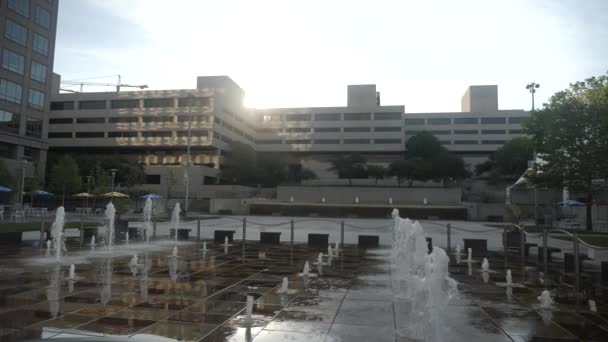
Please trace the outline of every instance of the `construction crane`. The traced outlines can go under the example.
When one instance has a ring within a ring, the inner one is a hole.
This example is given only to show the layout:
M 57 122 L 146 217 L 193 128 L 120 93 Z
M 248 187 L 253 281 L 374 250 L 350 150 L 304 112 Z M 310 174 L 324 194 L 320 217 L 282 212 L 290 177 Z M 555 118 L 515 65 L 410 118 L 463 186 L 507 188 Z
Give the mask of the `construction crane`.
M 108 83 L 94 82 L 72 81 L 61 81 L 61 85 L 65 85 L 69 86 L 78 85 L 80 86 L 80 92 L 83 92 L 83 88 L 86 84 L 86 86 L 111 86 L 116 87 L 116 91 L 119 92 L 122 87 L 126 87 L 144 89 L 148 88 L 148 85 L 137 85 L 121 84 L 121 75 L 115 75 L 118 79 L 117 83 Z M 78 93 L 78 91 L 67 89 L 60 88 L 60 90 L 69 92 Z

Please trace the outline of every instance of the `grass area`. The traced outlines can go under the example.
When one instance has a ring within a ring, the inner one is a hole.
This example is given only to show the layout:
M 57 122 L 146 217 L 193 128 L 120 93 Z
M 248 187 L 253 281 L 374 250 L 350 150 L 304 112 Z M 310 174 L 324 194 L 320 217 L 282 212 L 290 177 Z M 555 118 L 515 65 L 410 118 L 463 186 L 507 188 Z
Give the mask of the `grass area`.
M 577 233 L 580 235 L 590 234 L 597 235 L 606 235 L 607 239 L 608 237 L 608 232 L 604 232 L 590 231 L 582 230 L 562 229 L 571 233 Z M 545 226 L 541 225 L 524 225 L 523 228 L 529 233 L 542 233 L 544 229 Z M 485 226 L 500 228 L 511 225 L 509 223 L 505 223 L 503 224 L 488 224 Z
M 7 232 L 17 232 L 36 231 L 40 231 L 40 222 L 31 222 L 29 223 L 6 223 L 0 224 L 0 233 Z M 80 222 L 67 222 L 64 227 L 67 228 L 80 228 Z M 85 221 L 83 226 L 90 226 L 97 225 L 97 222 L 89 222 Z M 45 224 L 50 225 L 50 221 Z

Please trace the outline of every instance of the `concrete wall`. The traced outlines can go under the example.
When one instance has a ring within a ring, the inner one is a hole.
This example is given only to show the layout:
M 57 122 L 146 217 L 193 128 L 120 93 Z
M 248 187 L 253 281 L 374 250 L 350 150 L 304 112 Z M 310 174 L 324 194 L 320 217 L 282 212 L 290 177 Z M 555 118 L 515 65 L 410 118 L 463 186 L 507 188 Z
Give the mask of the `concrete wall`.
M 210 205 L 209 212 L 212 214 L 219 214 L 223 210 L 230 210 L 232 215 L 245 215 L 249 213 L 249 208 L 248 204 L 246 200 L 236 199 L 227 199 L 220 198 L 216 199 L 210 199 Z
M 457 205 L 461 203 L 461 188 L 404 188 L 388 187 L 384 188 L 364 187 L 323 187 L 309 186 L 305 187 L 291 186 L 281 186 L 277 188 L 277 199 L 280 201 L 289 201 L 292 196 L 294 197 L 294 202 L 299 202 L 316 203 L 320 202 L 322 197 L 325 197 L 327 203 L 353 203 L 357 195 L 361 203 L 388 203 L 389 197 L 392 197 L 394 204 L 422 204 L 424 199 L 427 198 L 429 204 L 448 204 Z

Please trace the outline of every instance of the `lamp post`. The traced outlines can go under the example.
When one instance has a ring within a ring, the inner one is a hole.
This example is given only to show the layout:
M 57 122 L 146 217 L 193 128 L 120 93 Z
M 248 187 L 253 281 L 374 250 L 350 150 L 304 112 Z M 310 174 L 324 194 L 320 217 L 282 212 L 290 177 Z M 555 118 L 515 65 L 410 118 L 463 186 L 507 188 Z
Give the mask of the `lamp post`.
M 87 182 L 87 194 L 89 194 L 90 194 L 90 185 L 92 177 L 93 176 L 86 176 Z M 90 207 L 89 206 L 89 196 L 87 195 L 86 198 L 86 208 Z
M 189 170 L 191 162 L 191 155 L 190 151 L 191 139 L 192 114 L 192 106 L 193 98 L 191 94 L 188 98 L 189 112 L 188 119 L 187 142 L 187 158 L 185 168 L 184 176 L 185 196 L 185 202 L 184 211 L 187 212 L 189 207 Z
M 115 176 L 118 170 L 116 169 L 110 169 L 111 175 L 111 199 L 113 199 L 114 191 L 115 180 Z
M 526 89 L 528 89 L 531 95 L 531 102 L 532 106 L 531 111 L 534 112 L 535 110 L 535 96 L 536 90 L 541 86 L 534 82 L 532 82 L 526 85 Z M 535 184 L 533 193 L 534 199 L 534 217 L 535 223 L 538 223 L 538 194 L 537 187 Z M 537 157 L 536 149 L 534 149 L 533 156 L 533 166 L 536 167 Z
M 26 160 L 25 157 L 22 160 L 21 176 L 20 193 L 20 200 L 21 208 L 23 208 L 24 189 L 25 177 L 25 170 L 28 163 L 27 158 Z

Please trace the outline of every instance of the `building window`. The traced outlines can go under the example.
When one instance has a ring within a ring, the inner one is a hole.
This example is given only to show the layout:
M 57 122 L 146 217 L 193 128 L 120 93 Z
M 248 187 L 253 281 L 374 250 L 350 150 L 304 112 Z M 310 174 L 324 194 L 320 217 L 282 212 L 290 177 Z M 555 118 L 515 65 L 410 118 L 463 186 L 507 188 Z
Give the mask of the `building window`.
M 282 132 L 282 129 L 278 128 L 262 128 L 256 130 L 257 132 L 263 134 L 280 133 Z
M 60 124 L 73 124 L 73 118 L 50 118 L 49 120 L 49 124 L 53 125 Z
M 40 109 L 40 110 L 44 109 L 45 101 L 45 94 L 42 92 L 33 89 L 29 89 L 28 94 L 28 105 L 33 108 Z
M 161 184 L 161 175 L 149 174 L 150 175 L 145 175 L 145 184 Z
M 344 130 L 344 132 L 370 132 L 370 127 L 345 127 Z
M 401 132 L 401 127 L 375 127 L 374 130 L 376 132 Z
M 295 128 L 287 128 L 286 131 L 288 133 L 307 133 L 311 131 L 311 128 L 293 127 Z
M 408 125 L 425 125 L 425 119 L 421 118 L 406 118 L 405 120 L 405 124 Z
M 19 104 L 21 104 L 22 96 L 22 86 L 18 84 L 4 79 L 0 79 L 0 99 Z
M 262 116 L 263 122 L 272 122 L 281 121 L 281 115 L 279 114 L 266 114 Z
M 454 134 L 463 135 L 477 134 L 480 132 L 477 130 L 454 130 L 453 132 Z
M 520 124 L 529 118 L 526 117 L 509 117 L 508 120 L 510 124 Z
M 210 99 L 207 97 L 191 97 L 193 98 L 187 97 L 183 97 L 185 98 L 178 98 L 178 107 L 209 107 L 210 105 Z
M 104 132 L 76 132 L 75 135 L 76 138 L 104 138 L 105 136 Z
M 40 119 L 35 118 L 31 117 L 27 117 L 26 124 L 26 136 L 38 138 L 42 138 L 42 120 Z
M 13 72 L 23 75 L 25 66 L 25 57 L 5 48 L 3 51 L 2 63 L 2 67 Z
M 105 118 L 103 117 L 89 117 L 85 118 L 76 118 L 76 123 L 79 124 L 101 124 L 105 123 Z
M 19 131 L 20 118 L 19 114 L 18 114 L 3 110 L 0 110 L 0 130 L 17 134 Z
M 286 140 L 285 143 L 288 144 L 311 144 L 311 140 L 307 139 L 293 139 L 291 140 Z
M 8 7 L 24 17 L 29 18 L 30 0 L 8 0 Z
M 481 133 L 484 134 L 506 134 L 506 130 L 482 130 Z
M 286 121 L 311 121 L 311 114 L 289 114 L 287 115 L 286 116 Z
M 314 144 L 340 144 L 340 140 L 338 139 L 316 139 L 315 141 L 314 139 Z
M 401 144 L 403 140 L 399 139 L 374 139 L 374 143 L 377 144 Z
M 344 144 L 370 144 L 370 140 L 368 139 L 344 139 Z
M 48 134 L 48 138 L 50 139 L 55 138 L 72 138 L 73 136 L 72 132 L 49 132 Z
M 172 98 L 157 98 L 155 99 L 144 99 L 144 108 L 167 108 L 174 107 L 174 99 Z
M 50 15 L 48 11 L 40 7 L 36 7 L 35 10 L 35 14 L 34 19 L 35 23 L 47 29 L 51 28 L 50 27 Z
M 31 66 L 31 73 L 30 78 L 34 80 L 38 81 L 42 83 L 46 83 L 47 72 L 47 68 L 46 65 L 39 63 L 35 61 L 32 61 Z
M 451 134 L 451 131 L 449 130 L 431 130 L 430 133 L 434 135 L 447 135 Z
M 506 118 L 504 117 L 484 117 L 486 118 L 481 118 L 481 123 L 484 124 L 505 124 L 506 122 Z
M 190 136 L 193 137 L 207 137 L 210 135 L 209 134 L 207 130 L 191 130 L 191 132 Z M 188 135 L 188 131 L 177 131 L 177 136 L 180 137 L 187 137 Z
M 344 113 L 344 120 L 347 121 L 357 121 L 370 120 L 371 118 L 371 113 Z
M 423 130 L 407 130 L 403 133 L 405 133 L 405 135 L 415 135 L 419 133 L 425 131 Z
M 321 128 L 315 128 L 314 131 L 318 133 L 336 132 L 340 132 L 341 130 L 341 128 L 337 127 L 323 127 Z
M 41 54 L 48 57 L 49 42 L 47 38 L 37 33 L 33 33 L 33 43 L 32 50 Z
M 460 145 L 465 145 L 478 144 L 478 141 L 476 140 L 455 140 L 454 139 L 453 144 Z
M 109 123 L 137 123 L 138 121 L 138 117 L 131 116 L 129 117 L 110 117 L 109 119 Z
M 88 101 L 80 101 L 79 104 L 79 109 L 85 110 L 89 110 L 106 109 L 106 101 L 104 100 L 90 100 Z
M 258 140 L 257 143 L 260 144 L 270 144 L 268 145 L 275 144 L 282 144 L 282 140 L 278 140 L 277 139 L 273 140 Z
M 525 134 L 523 130 L 509 130 L 509 134 Z
M 174 122 L 173 117 L 174 116 L 143 116 L 142 119 L 144 123 L 172 123 Z
M 506 143 L 506 141 L 504 140 L 482 140 L 481 144 L 492 145 L 502 145 Z
M 315 114 L 314 119 L 316 121 L 340 121 L 341 119 L 341 113 L 317 113 L 319 114 Z
M 108 137 L 111 138 L 136 138 L 137 136 L 137 132 L 135 131 L 110 131 L 112 132 L 108 132 Z
M 24 27 L 14 22 L 7 18 L 5 28 L 5 37 L 26 47 L 27 41 L 27 29 Z
M 454 124 L 478 124 L 479 122 L 478 118 L 475 118 L 467 117 L 465 118 L 454 118 Z
M 399 112 L 376 112 L 378 113 L 374 113 L 374 120 L 401 120 L 402 116 L 403 115 Z
M 449 118 L 429 118 L 428 120 L 428 124 L 431 125 L 447 125 L 451 124 L 451 119 Z
M 142 134 L 143 137 L 152 137 L 156 138 L 157 137 L 170 137 L 172 136 L 172 132 L 170 131 L 143 131 Z
M 50 109 L 53 111 L 66 110 L 73 110 L 74 108 L 74 102 L 72 101 L 61 101 L 57 102 L 51 102 L 50 107 Z
M 137 99 L 127 99 L 123 100 L 112 100 L 110 101 L 112 110 L 113 109 L 122 109 L 139 108 L 139 100 Z

